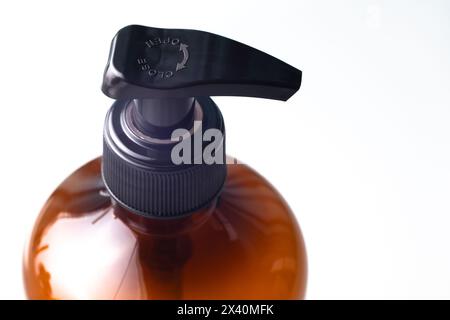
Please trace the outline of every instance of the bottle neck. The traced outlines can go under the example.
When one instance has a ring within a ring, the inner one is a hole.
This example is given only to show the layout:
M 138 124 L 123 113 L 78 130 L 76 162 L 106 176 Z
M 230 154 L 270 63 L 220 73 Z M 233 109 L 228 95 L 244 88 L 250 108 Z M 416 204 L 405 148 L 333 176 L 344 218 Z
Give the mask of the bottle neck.
M 193 212 L 180 216 L 168 218 L 150 217 L 141 215 L 131 211 L 120 204 L 112 198 L 113 202 L 114 214 L 129 227 L 139 235 L 144 236 L 160 237 L 165 238 L 179 237 L 194 230 L 204 224 L 211 216 L 217 205 L 217 199 L 215 199 L 206 206 Z

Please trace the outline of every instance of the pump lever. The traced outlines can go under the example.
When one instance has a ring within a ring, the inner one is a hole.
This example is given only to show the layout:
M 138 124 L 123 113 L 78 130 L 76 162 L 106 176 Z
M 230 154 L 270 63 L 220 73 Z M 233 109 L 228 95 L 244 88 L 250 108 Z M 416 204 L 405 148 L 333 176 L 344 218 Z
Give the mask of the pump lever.
M 108 62 L 104 73 L 102 89 L 105 94 L 113 99 L 182 98 L 205 96 L 243 96 L 282 100 L 288 100 L 300 87 L 302 72 L 286 63 L 263 52 L 241 43 L 218 35 L 202 31 L 177 29 L 163 29 L 134 25 L 121 28 L 112 41 Z

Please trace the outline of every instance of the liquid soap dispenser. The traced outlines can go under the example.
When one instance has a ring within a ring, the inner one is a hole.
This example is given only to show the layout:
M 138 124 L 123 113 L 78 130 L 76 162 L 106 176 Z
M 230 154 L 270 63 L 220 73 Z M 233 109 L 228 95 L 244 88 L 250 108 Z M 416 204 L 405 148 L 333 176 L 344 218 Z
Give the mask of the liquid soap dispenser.
M 246 165 L 234 162 L 225 156 L 225 130 L 222 114 L 210 96 L 245 96 L 286 101 L 300 88 L 301 71 L 265 53 L 238 42 L 210 33 L 195 30 L 161 29 L 132 25 L 121 29 L 113 39 L 101 90 L 115 101 L 106 116 L 103 139 L 103 156 L 86 163 L 62 182 L 48 199 L 39 215 L 24 256 L 24 281 L 27 296 L 31 299 L 300 299 L 305 295 L 307 265 L 304 242 L 295 218 L 283 198 L 263 177 Z

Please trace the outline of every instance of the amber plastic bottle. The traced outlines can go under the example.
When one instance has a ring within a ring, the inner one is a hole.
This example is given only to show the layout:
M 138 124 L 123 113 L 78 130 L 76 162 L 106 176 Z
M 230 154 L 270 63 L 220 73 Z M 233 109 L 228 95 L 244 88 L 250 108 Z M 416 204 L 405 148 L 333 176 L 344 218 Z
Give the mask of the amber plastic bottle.
M 249 167 L 226 158 L 224 121 L 219 109 L 208 96 L 215 95 L 234 95 L 286 100 L 300 88 L 301 71 L 262 52 L 235 41 L 206 32 L 190 30 L 160 29 L 138 26 L 129 26 L 120 30 L 114 37 L 102 87 L 103 92 L 116 100 L 105 119 L 103 156 L 84 165 L 68 177 L 47 200 L 36 223 L 24 256 L 24 279 L 27 296 L 32 299 L 301 299 L 305 296 L 307 267 L 304 241 L 294 216 L 280 194 L 261 176 Z M 183 133 L 174 137 L 174 132 L 179 130 Z
M 47 202 L 37 222 L 25 257 L 24 276 L 27 295 L 32 299 L 298 299 L 304 297 L 306 284 L 306 259 L 304 242 L 294 217 L 284 200 L 267 181 L 247 166 L 242 164 L 228 165 L 228 174 L 222 194 L 206 208 L 180 218 L 168 219 L 155 219 L 143 218 L 127 211 L 111 199 L 103 183 L 100 172 L 100 158 L 88 163 L 76 171 L 59 186 Z

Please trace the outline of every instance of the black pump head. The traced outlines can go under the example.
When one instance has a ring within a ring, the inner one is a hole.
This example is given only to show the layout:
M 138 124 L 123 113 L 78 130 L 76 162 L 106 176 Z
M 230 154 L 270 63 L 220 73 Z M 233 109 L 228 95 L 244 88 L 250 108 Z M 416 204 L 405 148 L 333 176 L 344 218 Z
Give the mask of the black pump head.
M 263 52 L 241 43 L 224 37 L 203 31 L 175 29 L 162 29 L 133 25 L 121 29 L 113 39 L 108 63 L 105 71 L 102 89 L 105 94 L 114 99 L 179 98 L 202 96 L 244 96 L 265 98 L 285 101 L 299 89 L 301 81 L 301 71 Z
M 104 75 L 102 89 L 106 95 L 117 100 L 107 115 L 105 126 L 103 163 L 102 170 L 105 183 L 116 200 L 134 212 L 147 216 L 167 217 L 185 214 L 206 205 L 219 194 L 226 176 L 225 151 L 225 133 L 222 115 L 209 96 L 244 96 L 265 98 L 285 101 L 299 89 L 301 81 L 301 71 L 263 52 L 233 40 L 203 31 L 172 29 L 161 29 L 132 25 L 121 29 L 113 39 L 107 66 Z M 200 148 L 193 147 L 189 163 L 173 163 L 173 152 L 180 140 L 172 138 L 174 130 L 184 128 L 191 139 L 197 131 L 195 123 L 200 123 L 202 130 L 215 129 L 222 134 L 215 137 L 218 151 L 222 152 L 221 157 L 216 155 L 214 163 L 205 163 L 200 159 L 208 143 L 201 141 Z

